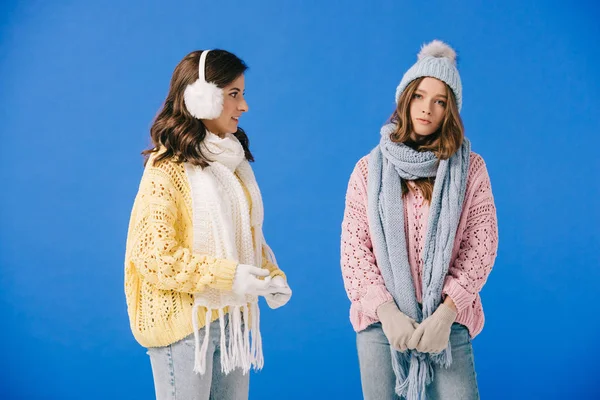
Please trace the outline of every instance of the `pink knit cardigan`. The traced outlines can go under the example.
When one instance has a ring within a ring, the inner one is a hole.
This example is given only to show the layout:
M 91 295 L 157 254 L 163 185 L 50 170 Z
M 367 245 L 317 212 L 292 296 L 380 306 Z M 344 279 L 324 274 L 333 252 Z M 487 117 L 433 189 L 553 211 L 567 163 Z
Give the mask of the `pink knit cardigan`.
M 466 326 L 472 338 L 480 333 L 484 324 L 484 315 L 479 293 L 485 283 L 494 263 L 497 250 L 498 238 L 496 212 L 488 173 L 484 161 L 480 155 L 471 152 L 470 165 L 465 198 L 448 273 L 444 283 L 443 296 L 449 296 L 454 302 L 458 310 L 457 322 Z M 341 255 L 341 264 L 345 287 L 351 303 L 350 319 L 354 329 L 358 332 L 379 320 L 376 313 L 378 306 L 393 299 L 385 286 L 374 255 L 369 230 L 369 222 L 367 216 L 367 192 L 368 156 L 364 156 L 357 164 L 349 180 L 346 198 L 346 204 L 342 226 Z M 429 206 L 418 189 L 409 182 L 412 188 L 405 198 L 405 229 L 410 263 L 417 300 L 421 303 L 422 295 L 421 281 L 422 263 L 421 253 L 427 228 Z

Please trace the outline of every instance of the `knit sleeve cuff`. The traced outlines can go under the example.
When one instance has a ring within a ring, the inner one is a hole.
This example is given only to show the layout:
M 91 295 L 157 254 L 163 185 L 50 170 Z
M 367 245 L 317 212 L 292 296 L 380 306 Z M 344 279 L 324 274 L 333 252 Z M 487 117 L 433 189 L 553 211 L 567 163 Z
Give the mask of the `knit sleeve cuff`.
M 281 276 L 287 283 L 287 279 L 285 274 L 282 270 L 278 268 L 278 266 L 263 257 L 262 269 L 263 268 L 269 270 L 271 278 L 273 278 L 277 276 Z
M 470 306 L 471 306 L 475 299 L 476 295 L 472 294 L 466 290 L 458 283 L 456 279 L 451 276 L 447 276 L 445 281 L 443 290 L 443 294 L 450 297 L 454 303 L 457 309 L 458 314 L 459 314 Z
M 277 268 L 277 269 L 271 271 L 270 273 L 270 277 L 273 278 L 277 276 L 279 276 L 283 278 L 286 282 L 287 284 L 287 277 L 283 271 Z
M 224 259 L 217 259 L 213 265 L 211 269 L 214 279 L 211 286 L 217 289 L 226 291 L 230 291 L 232 288 L 234 278 L 237 267 L 237 263 L 233 261 Z
M 376 311 L 380 305 L 393 300 L 392 296 L 387 290 L 385 286 L 381 285 L 369 285 L 366 294 L 360 301 L 362 308 L 363 313 L 368 316 L 376 320 L 379 320 Z

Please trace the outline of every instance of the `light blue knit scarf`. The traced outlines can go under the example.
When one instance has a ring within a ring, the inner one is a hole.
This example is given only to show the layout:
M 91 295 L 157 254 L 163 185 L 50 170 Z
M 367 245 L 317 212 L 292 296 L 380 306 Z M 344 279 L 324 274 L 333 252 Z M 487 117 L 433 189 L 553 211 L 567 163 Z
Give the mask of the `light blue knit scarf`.
M 449 160 L 438 160 L 433 152 L 419 152 L 404 144 L 392 142 L 390 136 L 397 126 L 389 124 L 382 127 L 380 144 L 370 153 L 368 177 L 368 220 L 376 259 L 387 289 L 402 312 L 420 323 L 434 312 L 440 304 L 443 286 L 448 270 L 466 189 L 470 155 L 470 142 L 465 138 L 457 152 Z M 422 254 L 423 260 L 422 283 L 423 302 L 422 309 L 417 301 L 412 278 L 405 235 L 405 220 L 401 184 L 402 180 L 413 180 L 427 177 L 435 177 L 426 236 Z M 433 363 L 447 367 L 452 363 L 450 345 L 442 352 L 434 355 L 413 350 L 399 352 L 390 347 L 392 355 L 392 364 L 396 377 L 395 393 L 410 400 L 425 400 L 425 388 L 433 379 Z

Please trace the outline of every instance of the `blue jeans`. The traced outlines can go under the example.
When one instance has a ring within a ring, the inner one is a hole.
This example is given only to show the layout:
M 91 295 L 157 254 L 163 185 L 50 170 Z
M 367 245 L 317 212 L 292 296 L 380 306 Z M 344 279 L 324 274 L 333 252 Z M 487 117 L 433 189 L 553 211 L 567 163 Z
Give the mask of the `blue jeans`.
M 156 400 L 235 400 L 248 399 L 249 393 L 249 373 L 244 375 L 241 369 L 237 369 L 226 375 L 221 372 L 220 353 L 220 329 L 218 320 L 210 324 L 210 337 L 207 355 L 207 362 L 205 375 L 201 375 L 194 372 L 194 353 L 195 345 L 193 333 L 180 341 L 164 347 L 148 348 L 153 373 L 156 396 Z M 229 330 L 225 328 L 227 343 L 229 339 Z M 229 318 L 226 314 L 225 322 L 228 329 Z M 202 338 L 205 327 L 200 332 Z
M 479 397 L 471 342 L 467 328 L 454 322 L 451 329 L 450 340 L 452 351 L 453 364 L 447 369 L 434 365 L 434 376 L 433 381 L 427 388 L 426 394 L 427 400 L 478 400 Z M 392 368 L 390 346 L 379 322 L 356 334 L 363 395 L 365 400 L 400 399 L 394 392 L 395 382 L 395 376 Z

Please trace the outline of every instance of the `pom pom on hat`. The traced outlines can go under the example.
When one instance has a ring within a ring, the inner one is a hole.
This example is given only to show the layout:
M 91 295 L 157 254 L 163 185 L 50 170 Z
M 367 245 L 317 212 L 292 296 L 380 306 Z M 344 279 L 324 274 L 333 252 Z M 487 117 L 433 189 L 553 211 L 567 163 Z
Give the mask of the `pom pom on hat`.
M 450 46 L 443 42 L 439 40 L 433 40 L 432 42 L 423 45 L 418 55 L 418 61 L 428 56 L 437 58 L 441 58 L 443 57 L 449 59 L 456 67 L 456 52 Z

